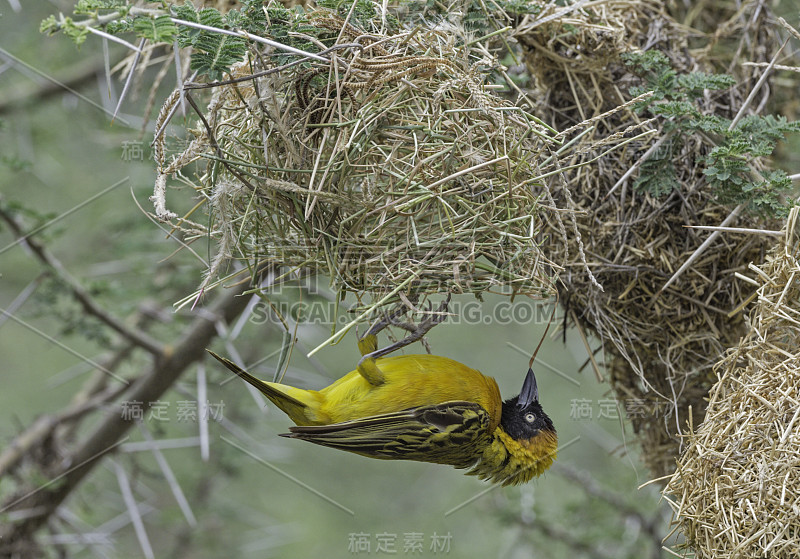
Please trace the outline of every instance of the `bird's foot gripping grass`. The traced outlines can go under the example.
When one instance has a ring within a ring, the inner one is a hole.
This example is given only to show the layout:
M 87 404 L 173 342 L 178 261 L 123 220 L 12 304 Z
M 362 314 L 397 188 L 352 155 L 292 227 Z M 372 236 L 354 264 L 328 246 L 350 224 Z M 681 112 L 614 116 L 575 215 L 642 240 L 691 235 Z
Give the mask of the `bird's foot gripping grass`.
M 403 304 L 393 311 L 384 315 L 372 326 L 358 342 L 359 349 L 363 357 L 369 357 L 376 359 L 390 354 L 417 341 L 421 340 L 432 328 L 445 320 L 448 316 L 447 311 L 451 297 L 449 293 L 446 298 L 434 312 L 430 306 L 427 310 L 428 316 L 416 325 L 398 320 L 407 311 Z M 395 326 L 407 331 L 410 335 L 382 349 L 377 348 L 377 334 L 389 326 Z
M 449 293 L 447 297 L 435 312 L 428 308 L 429 316 L 417 325 L 402 322 L 397 319 L 406 312 L 406 308 L 402 305 L 390 313 L 386 314 L 374 324 L 358 342 L 359 351 L 363 355 L 357 366 L 357 370 L 372 386 L 379 386 L 385 382 L 384 376 L 377 364 L 377 359 L 422 339 L 432 328 L 446 319 L 450 297 Z M 399 327 L 411 333 L 401 340 L 382 349 L 377 348 L 377 334 L 390 325 Z

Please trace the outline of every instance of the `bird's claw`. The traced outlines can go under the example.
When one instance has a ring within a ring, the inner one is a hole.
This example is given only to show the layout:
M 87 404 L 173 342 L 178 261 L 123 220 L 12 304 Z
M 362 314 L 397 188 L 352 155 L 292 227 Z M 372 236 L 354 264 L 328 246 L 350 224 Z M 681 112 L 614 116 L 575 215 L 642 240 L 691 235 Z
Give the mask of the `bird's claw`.
M 380 321 L 373 325 L 364 337 L 359 340 L 359 347 L 363 356 L 374 359 L 384 356 L 417 341 L 422 340 L 427 333 L 435 326 L 444 321 L 448 315 L 447 310 L 451 297 L 449 293 L 445 299 L 434 312 L 432 305 L 429 301 L 425 313 L 429 315 L 416 325 L 406 322 L 400 322 L 395 319 L 405 312 L 404 306 L 386 315 Z M 396 326 L 409 332 L 408 336 L 382 349 L 378 349 L 376 334 L 389 325 Z M 428 351 L 429 347 L 425 344 Z

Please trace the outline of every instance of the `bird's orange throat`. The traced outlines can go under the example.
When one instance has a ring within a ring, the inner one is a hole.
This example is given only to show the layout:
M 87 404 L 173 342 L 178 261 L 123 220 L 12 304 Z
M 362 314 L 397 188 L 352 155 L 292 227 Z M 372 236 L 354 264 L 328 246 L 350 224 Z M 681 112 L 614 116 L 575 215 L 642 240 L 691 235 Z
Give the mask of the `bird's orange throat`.
M 494 433 L 492 442 L 485 448 L 480 461 L 470 473 L 478 475 L 482 479 L 487 479 L 507 485 L 523 484 L 540 475 L 551 466 L 556 457 L 557 449 L 557 435 L 554 431 L 542 430 L 535 436 L 526 440 L 516 440 L 506 433 L 502 427 L 498 427 Z
M 535 477 L 539 476 L 553 464 L 557 454 L 557 435 L 554 431 L 542 430 L 535 436 L 526 440 L 516 440 L 501 429 L 497 429 L 496 435 L 502 442 L 512 457 L 511 464 L 516 466 L 508 483 L 513 484 L 526 483 Z

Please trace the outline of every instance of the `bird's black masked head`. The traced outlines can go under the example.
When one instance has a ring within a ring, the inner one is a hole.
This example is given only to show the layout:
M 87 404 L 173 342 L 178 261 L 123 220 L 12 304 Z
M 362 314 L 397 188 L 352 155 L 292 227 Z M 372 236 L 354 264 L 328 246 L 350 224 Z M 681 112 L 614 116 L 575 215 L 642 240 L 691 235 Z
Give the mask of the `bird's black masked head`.
M 533 371 L 529 369 L 519 395 L 504 402 L 502 408 L 501 425 L 507 434 L 518 441 L 532 439 L 544 431 L 555 434 L 555 429 L 551 420 L 544 411 L 538 401 L 538 389 Z

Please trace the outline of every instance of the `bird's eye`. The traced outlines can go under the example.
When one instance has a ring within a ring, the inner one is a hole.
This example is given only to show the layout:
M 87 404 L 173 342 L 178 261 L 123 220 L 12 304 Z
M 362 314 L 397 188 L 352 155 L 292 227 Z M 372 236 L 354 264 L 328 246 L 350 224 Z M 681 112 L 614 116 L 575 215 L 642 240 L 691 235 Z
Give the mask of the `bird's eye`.
M 528 423 L 532 423 L 535 421 L 536 417 L 533 413 L 529 413 L 525 415 L 525 419 Z

